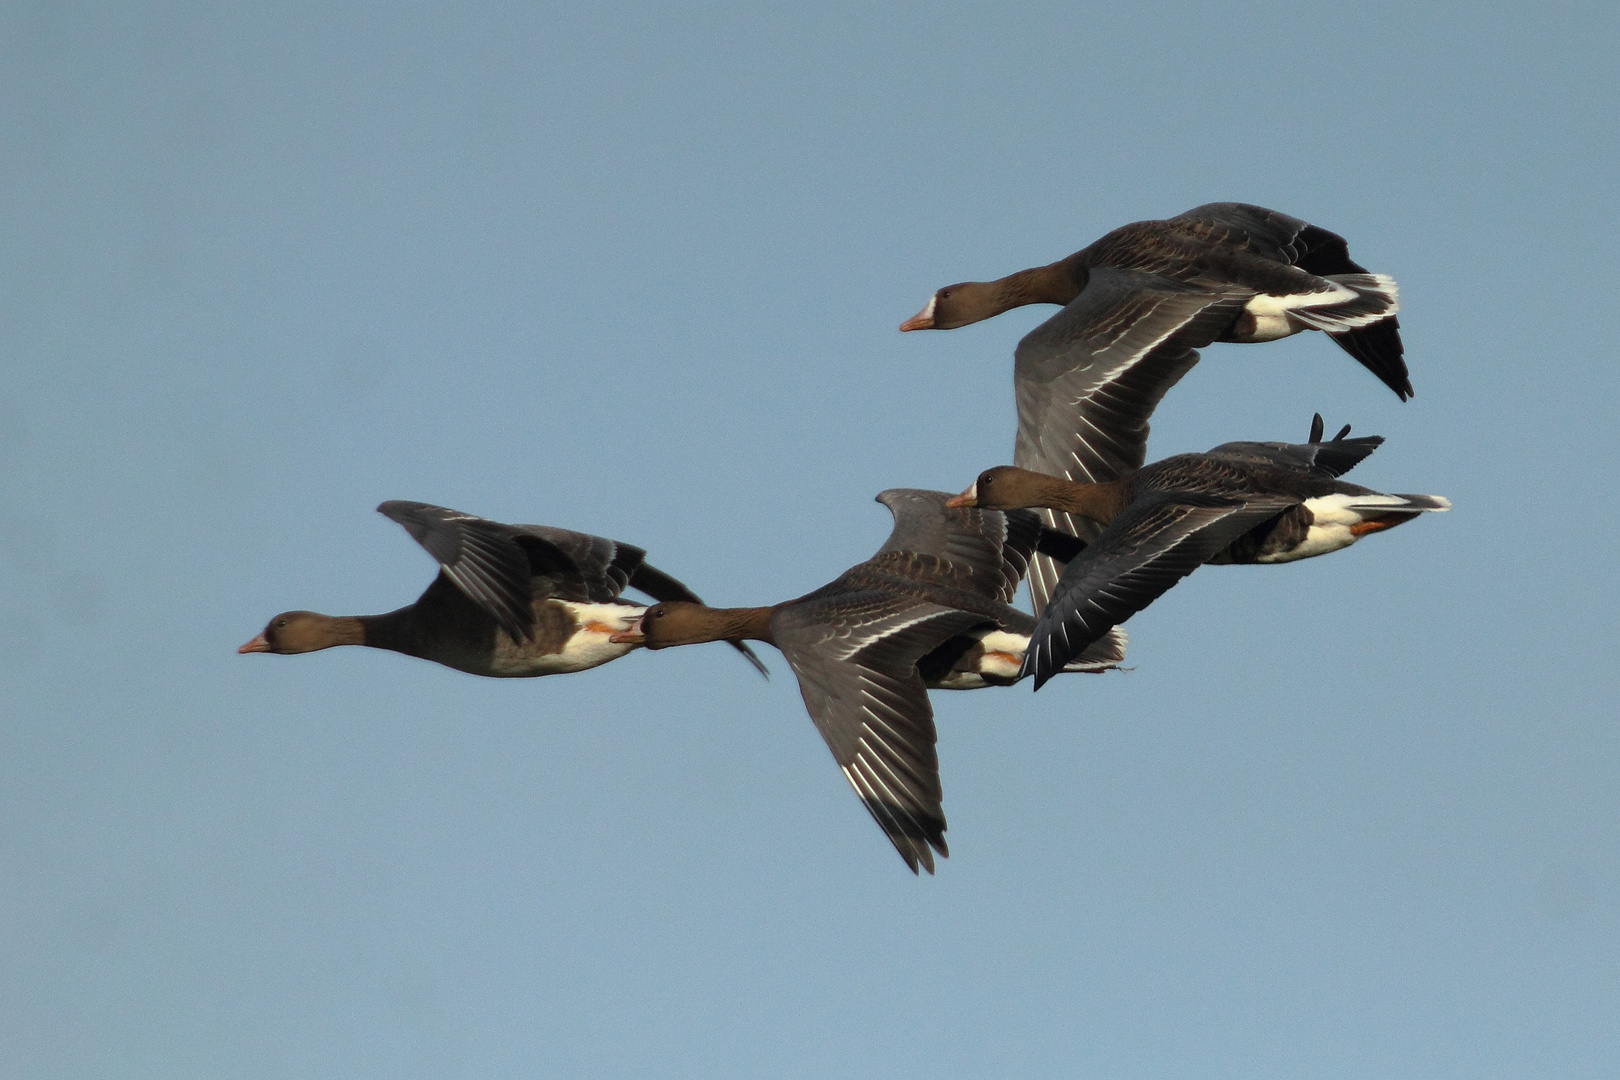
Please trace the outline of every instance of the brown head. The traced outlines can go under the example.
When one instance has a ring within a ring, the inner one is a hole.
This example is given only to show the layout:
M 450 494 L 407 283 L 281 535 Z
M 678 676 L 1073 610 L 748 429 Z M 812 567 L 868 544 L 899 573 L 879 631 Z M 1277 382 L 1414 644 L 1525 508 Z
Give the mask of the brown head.
M 351 618 L 338 618 L 307 611 L 288 611 L 273 617 L 262 633 L 239 648 L 238 653 L 266 652 L 284 654 L 307 653 L 341 645 L 363 645 L 363 630 L 358 620 Z
M 926 329 L 952 329 L 978 322 L 1023 305 L 1042 303 L 1066 305 L 1078 296 L 1087 283 L 1088 271 L 1084 261 L 1085 252 L 1078 252 L 1053 264 L 1027 269 L 990 282 L 961 282 L 938 290 L 923 310 L 899 326 L 902 331 Z
M 1055 478 L 1012 466 L 1000 466 L 984 471 L 969 489 L 947 501 L 947 507 L 973 507 L 1002 510 L 1051 505 L 1045 499 Z
M 652 650 L 711 641 L 739 642 L 745 639 L 769 641 L 769 624 L 770 608 L 746 608 L 734 609 L 712 608 L 697 603 L 671 601 L 655 604 L 643 612 L 634 630 L 613 635 L 611 641 L 638 644 Z
M 926 329 L 948 330 L 978 322 L 1000 313 L 1015 305 L 1006 302 L 999 287 L 1001 282 L 964 282 L 945 287 L 937 291 L 923 310 L 900 325 L 901 332 Z

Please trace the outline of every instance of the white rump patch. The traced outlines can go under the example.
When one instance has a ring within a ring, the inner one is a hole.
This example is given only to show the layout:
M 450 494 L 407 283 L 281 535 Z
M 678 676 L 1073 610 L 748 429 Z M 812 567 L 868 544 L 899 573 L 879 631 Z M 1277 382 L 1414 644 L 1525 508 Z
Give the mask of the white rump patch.
M 1345 274 L 1326 277 L 1332 288 L 1317 292 L 1280 295 L 1263 294 L 1255 296 L 1245 306 L 1245 310 L 1255 321 L 1254 333 L 1245 340 L 1262 341 L 1287 336 L 1304 328 L 1338 333 L 1370 325 L 1396 314 L 1399 309 L 1398 288 L 1392 277 L 1380 274 Z
M 1312 516 L 1312 523 L 1303 541 L 1293 549 L 1257 559 L 1264 563 L 1282 563 L 1313 557 L 1348 547 L 1359 538 L 1352 530 L 1354 526 L 1392 512 L 1444 511 L 1450 508 L 1450 502 L 1440 497 L 1389 495 L 1375 493 L 1359 494 L 1338 493 L 1306 500 L 1302 505 Z
M 1259 319 L 1278 316 L 1295 309 L 1329 306 L 1353 299 L 1358 295 L 1353 289 L 1334 283 L 1334 288 L 1328 291 L 1281 295 L 1259 294 L 1245 304 L 1245 310 Z

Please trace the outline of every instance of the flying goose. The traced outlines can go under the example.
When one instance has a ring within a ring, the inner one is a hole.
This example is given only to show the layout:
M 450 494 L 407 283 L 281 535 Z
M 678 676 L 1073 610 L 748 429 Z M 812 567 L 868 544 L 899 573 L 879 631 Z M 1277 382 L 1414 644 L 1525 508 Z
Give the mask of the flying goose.
M 1317 556 L 1347 547 L 1365 535 L 1395 527 L 1425 512 L 1450 510 L 1450 501 L 1437 496 L 1382 493 L 1335 479 L 1383 441 L 1379 438 L 1344 440 L 1347 429 L 1333 442 L 1298 445 L 1258 443 L 1225 444 L 1208 453 L 1175 455 L 1110 481 L 1082 484 L 1006 465 L 984 471 L 973 485 L 946 505 L 988 508 L 1052 507 L 1095 523 L 1102 530 L 1065 568 L 1033 634 L 1019 675 L 1034 675 L 1037 690 L 1073 656 L 1153 601 L 1204 563 L 1282 563 Z
M 956 328 L 987 319 L 1012 308 L 1037 303 L 1069 305 L 1084 294 L 1098 270 L 1135 271 L 1223 294 L 1246 293 L 1212 341 L 1265 342 L 1310 329 L 1323 330 L 1404 400 L 1412 394 L 1398 330 L 1396 285 L 1388 276 L 1372 274 L 1350 258 L 1345 238 L 1293 217 L 1248 203 L 1209 203 L 1168 219 L 1135 222 L 1114 230 L 1087 247 L 1055 263 L 1028 269 L 991 282 L 962 282 L 938 290 L 923 310 L 900 326 L 901 331 Z
M 692 603 L 664 602 L 647 609 L 636 628 L 612 639 L 656 649 L 708 641 L 763 641 L 779 648 L 795 672 L 807 710 L 848 781 L 913 873 L 934 870 L 934 855 L 947 856 L 934 723 L 926 689 L 970 689 L 1016 682 L 1035 619 L 1009 606 L 1033 551 L 1045 546 L 1063 559 L 1076 555 L 1074 540 L 1044 531 L 1033 512 L 946 508 L 949 493 L 893 488 L 876 496 L 895 516 L 893 533 L 879 551 L 829 584 L 797 599 L 766 607 L 715 609 Z M 1124 637 L 1110 632 L 1075 653 L 1063 666 L 1066 671 L 1106 671 L 1123 658 Z
M 491 677 L 533 677 L 586 670 L 620 657 L 636 646 L 612 638 L 632 626 L 646 608 L 619 597 L 630 586 L 657 600 L 701 601 L 680 582 L 646 563 L 643 549 L 596 536 L 538 525 L 510 525 L 424 503 L 394 500 L 382 503 L 377 511 L 402 525 L 439 563 L 439 574 L 415 603 L 387 614 L 338 618 L 307 611 L 287 611 L 272 618 L 262 633 L 239 648 L 238 652 L 305 653 L 342 645 L 362 645 L 424 658 L 464 672 Z M 746 645 L 735 641 L 735 646 L 762 675 L 767 669 Z

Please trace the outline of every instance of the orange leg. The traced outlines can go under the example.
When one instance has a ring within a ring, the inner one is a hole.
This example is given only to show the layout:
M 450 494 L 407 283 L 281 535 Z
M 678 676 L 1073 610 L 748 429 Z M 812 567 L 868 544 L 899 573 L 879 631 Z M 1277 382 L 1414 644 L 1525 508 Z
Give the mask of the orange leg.
M 1366 520 L 1350 527 L 1351 534 L 1357 537 L 1389 529 L 1406 521 L 1416 515 L 1408 514 L 1390 514 Z

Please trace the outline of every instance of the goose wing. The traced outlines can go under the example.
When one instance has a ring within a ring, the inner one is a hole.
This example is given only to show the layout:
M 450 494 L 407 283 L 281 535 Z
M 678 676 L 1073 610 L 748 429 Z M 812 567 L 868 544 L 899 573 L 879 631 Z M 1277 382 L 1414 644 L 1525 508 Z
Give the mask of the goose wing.
M 514 525 L 515 539 L 530 556 L 532 573 L 551 579 L 550 594 L 562 599 L 594 603 L 611 603 L 648 568 L 644 566 L 645 551 L 636 546 L 593 535 L 541 525 Z
M 1278 442 L 1234 442 L 1222 444 L 1210 450 L 1207 456 L 1235 462 L 1263 465 L 1329 479 L 1341 476 L 1367 457 L 1384 441 L 1383 437 L 1374 436 L 1323 443 L 1290 444 Z
M 1347 241 L 1340 235 L 1276 211 L 1244 203 L 1210 203 L 1168 220 L 1204 240 L 1241 245 L 1252 254 L 1294 266 L 1318 277 L 1368 273 L 1366 268 L 1349 257 Z M 1399 331 L 1398 317 L 1393 315 L 1366 326 L 1330 335 L 1336 343 L 1404 399 L 1413 394 Z
M 521 534 L 518 539 L 529 553 L 533 574 L 548 578 L 548 594 L 563 599 L 605 603 L 617 600 L 625 588 L 634 588 L 658 601 L 679 601 L 702 604 L 702 599 L 679 580 L 645 562 L 645 551 L 639 547 L 597 536 L 545 526 L 527 525 L 513 527 Z M 769 670 L 745 642 L 727 642 L 768 680 Z
M 1077 481 L 1102 482 L 1143 465 L 1151 413 L 1168 390 L 1198 362 L 1198 351 L 1228 327 L 1249 293 L 1211 291 L 1145 272 L 1094 267 L 1087 286 L 1078 298 L 1019 342 L 1015 356 L 1015 389 L 1019 421 L 1013 462 L 1021 467 Z M 1044 607 L 1061 568 L 1051 558 L 1037 554 L 1030 567 L 1030 592 L 1037 612 Z M 1049 509 L 1041 513 L 1046 526 L 1087 540 L 1098 532 L 1091 522 Z
M 1137 500 L 1067 565 L 1033 632 L 1020 675 L 1034 675 L 1036 690 L 1090 644 L 1145 607 L 1248 530 L 1295 504 L 1293 499 L 1271 497 L 1239 499 L 1184 492 L 1156 492 Z
M 626 587 L 634 587 L 659 600 L 670 599 L 701 603 L 701 599 L 672 577 L 644 563 L 644 549 L 594 535 L 541 525 L 510 525 L 426 503 L 394 500 L 379 504 L 378 511 L 403 526 L 440 564 L 442 575 L 494 619 L 517 642 L 533 638 L 533 599 L 547 597 L 576 602 L 607 603 L 615 601 Z M 769 677 L 764 665 L 745 643 L 731 643 L 759 671 Z
M 1279 262 L 1300 267 L 1319 276 L 1331 273 L 1364 273 L 1365 269 L 1348 262 L 1347 242 L 1341 237 L 1297 218 L 1256 205 L 1231 202 L 1203 204 L 1171 219 L 1181 231 L 1215 243 L 1235 244 L 1254 254 Z
M 916 662 L 939 645 L 985 621 L 980 615 L 876 590 L 854 592 L 838 589 L 838 582 L 776 612 L 772 619 L 772 636 L 796 674 L 806 709 L 852 788 L 914 874 L 920 866 L 934 872 L 934 852 L 948 856 L 932 709 Z
M 1208 452 L 1208 456 L 1241 463 L 1264 465 L 1331 479 L 1339 477 L 1361 462 L 1382 444 L 1385 438 L 1377 436 L 1349 439 L 1350 425 L 1345 425 L 1332 440 L 1323 440 L 1324 425 L 1320 414 L 1314 414 L 1309 441 L 1303 444 L 1291 444 L 1278 442 L 1231 442 L 1219 445 Z
M 529 555 L 517 541 L 518 531 L 508 525 L 426 503 L 392 500 L 380 504 L 376 510 L 402 526 L 439 564 L 442 575 L 488 614 L 516 641 L 526 641 L 533 635 L 531 568 Z M 557 552 L 558 559 L 567 557 Z
M 869 564 L 919 583 L 959 589 L 1005 605 L 1011 602 L 1043 537 L 1039 515 L 1027 510 L 1002 511 L 972 508 L 950 508 L 945 505 L 951 493 L 914 489 L 887 489 L 875 498 L 894 514 L 894 530 Z

